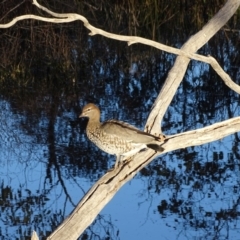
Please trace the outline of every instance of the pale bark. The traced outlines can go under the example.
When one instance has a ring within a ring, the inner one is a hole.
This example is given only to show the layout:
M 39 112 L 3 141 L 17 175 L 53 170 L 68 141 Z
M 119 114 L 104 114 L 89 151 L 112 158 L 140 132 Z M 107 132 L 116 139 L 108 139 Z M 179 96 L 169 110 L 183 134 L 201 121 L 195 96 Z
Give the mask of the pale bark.
M 159 134 L 160 123 L 180 84 L 184 76 L 188 65 L 191 59 L 205 62 L 210 64 L 214 68 L 216 72 L 230 88 L 240 94 L 240 87 L 232 81 L 228 74 L 221 68 L 214 58 L 202 56 L 194 53 L 200 48 L 209 41 L 209 39 L 215 35 L 218 30 L 226 24 L 229 19 L 236 11 L 240 4 L 240 0 L 228 0 L 221 10 L 197 33 L 188 40 L 181 49 L 176 49 L 153 41 L 138 37 L 117 35 L 96 28 L 89 24 L 88 20 L 82 16 L 77 14 L 61 14 L 55 13 L 38 4 L 36 0 L 33 1 L 36 6 L 54 17 L 55 18 L 48 18 L 31 15 L 26 15 L 16 18 L 8 24 L 1 24 L 0 28 L 10 27 L 18 21 L 25 19 L 35 19 L 43 21 L 57 23 L 74 21 L 79 20 L 83 22 L 86 28 L 90 30 L 90 35 L 100 34 L 106 37 L 122 41 L 126 41 L 129 44 L 140 43 L 154 47 L 158 49 L 179 55 L 173 67 L 169 73 L 164 85 L 158 97 L 155 102 L 147 122 L 146 129 L 154 133 Z M 147 165 L 158 155 L 151 150 L 147 150 L 138 154 L 130 161 L 124 163 L 118 168 L 108 172 L 95 184 L 83 198 L 71 214 L 47 239 L 66 240 L 77 239 L 86 228 L 91 224 L 98 214 L 124 184 L 135 176 L 137 172 Z M 170 136 L 163 146 L 165 149 L 164 153 L 186 147 L 199 145 L 217 140 L 239 131 L 240 131 L 240 117 L 236 117 L 204 128 Z
M 23 20 L 30 19 L 54 23 L 64 23 L 71 22 L 79 20 L 83 22 L 85 27 L 90 31 L 89 35 L 93 36 L 98 34 L 109 38 L 117 40 L 126 42 L 130 45 L 137 43 L 148 45 L 164 51 L 191 59 L 204 62 L 210 64 L 219 76 L 224 80 L 225 84 L 235 91 L 240 94 L 240 87 L 232 81 L 229 75 L 224 71 L 213 57 L 209 56 L 205 56 L 194 53 L 194 51 L 187 48 L 176 49 L 154 41 L 140 37 L 134 36 L 127 36 L 115 34 L 110 33 L 94 27 L 90 24 L 86 18 L 81 15 L 72 13 L 66 13 L 62 14 L 51 11 L 38 3 L 37 0 L 33 0 L 33 4 L 42 10 L 53 16 L 54 18 L 43 17 L 31 14 L 19 16 L 14 19 L 8 23 L 4 24 L 0 24 L 0 28 L 8 28 L 12 26 L 18 22 Z M 220 22 L 217 24 L 215 28 L 211 29 L 211 28 L 216 22 L 206 25 L 211 27 L 204 27 L 202 31 L 193 36 L 185 45 L 191 45 L 195 40 L 194 47 L 198 40 L 198 36 L 201 35 L 203 36 L 201 42 L 199 39 L 199 43 L 196 48 L 195 51 L 205 44 L 221 27 L 219 23 L 226 22 L 232 16 L 234 9 L 238 8 L 238 0 L 230 0 L 226 5 L 224 11 L 220 11 L 217 19 L 221 19 L 221 16 L 225 17 Z M 156 114 L 158 110 L 151 112 Z M 212 36 L 210 37 L 204 37 L 206 36 Z
M 31 240 L 39 240 L 39 239 L 37 234 L 34 230 L 31 237 Z
M 180 84 L 185 74 L 188 65 L 190 60 L 189 58 L 182 56 L 178 56 L 173 67 L 170 71 L 162 89 L 155 102 L 147 122 L 146 127 L 154 133 L 157 133 L 159 130 L 159 125 Z M 194 53 L 211 39 L 221 27 L 223 27 L 236 11 L 240 4 L 240 0 L 229 0 L 223 7 L 203 28 L 203 29 L 190 38 L 183 46 L 181 50 L 190 54 Z M 224 72 L 222 69 L 221 74 Z M 221 73 L 218 70 L 217 73 Z M 228 77 L 224 80 L 228 79 Z
M 79 203 L 70 216 L 47 238 L 53 240 L 61 239 L 62 240 L 76 240 L 84 230 L 93 222 L 97 215 L 112 198 L 121 187 L 135 176 L 139 171 L 150 163 L 159 154 L 155 154 L 152 149 L 138 154 L 130 161 L 124 163 L 118 168 L 108 172 L 98 181 L 94 185 Z M 210 126 L 196 130 L 183 133 L 171 136 L 163 146 L 165 149 L 164 153 L 178 149 L 185 148 L 191 146 L 195 146 L 221 139 L 240 130 L 240 116 L 223 122 L 214 124 Z

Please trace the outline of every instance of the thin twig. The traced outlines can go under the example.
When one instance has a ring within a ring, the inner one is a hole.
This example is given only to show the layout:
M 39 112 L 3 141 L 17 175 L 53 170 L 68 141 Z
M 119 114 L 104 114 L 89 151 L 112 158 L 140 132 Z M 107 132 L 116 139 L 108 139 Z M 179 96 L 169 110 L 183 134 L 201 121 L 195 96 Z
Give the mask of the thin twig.
M 93 36 L 98 34 L 109 38 L 127 42 L 129 46 L 133 44 L 140 43 L 157 48 L 157 49 L 174 54 L 182 56 L 198 61 L 204 62 L 210 64 L 215 71 L 222 79 L 226 85 L 234 91 L 240 94 L 240 86 L 235 83 L 231 78 L 221 67 L 218 63 L 213 57 L 209 56 L 208 57 L 198 54 L 189 53 L 180 49 L 175 48 L 167 46 L 163 44 L 147 39 L 141 37 L 120 35 L 107 32 L 103 30 L 96 28 L 89 23 L 87 19 L 83 16 L 78 14 L 72 13 L 56 13 L 39 4 L 36 0 L 33 0 L 33 4 L 37 6 L 40 9 L 56 18 L 43 17 L 35 15 L 30 14 L 17 17 L 8 23 L 4 24 L 0 24 L 0 28 L 8 28 L 20 21 L 28 19 L 33 19 L 41 21 L 56 23 L 64 23 L 71 22 L 79 20 L 83 22 L 85 27 L 90 30 L 89 35 Z

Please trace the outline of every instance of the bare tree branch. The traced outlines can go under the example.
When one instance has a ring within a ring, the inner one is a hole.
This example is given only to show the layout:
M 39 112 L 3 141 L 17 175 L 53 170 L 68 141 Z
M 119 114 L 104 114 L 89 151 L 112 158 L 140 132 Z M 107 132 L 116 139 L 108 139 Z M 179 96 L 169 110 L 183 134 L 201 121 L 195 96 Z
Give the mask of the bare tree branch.
M 147 121 L 146 128 L 154 133 L 159 133 L 159 126 L 165 113 L 175 94 L 185 74 L 187 67 L 189 63 L 190 59 L 183 56 L 178 56 L 172 69 L 169 71 L 168 76 L 155 102 Z M 231 17 L 237 10 L 240 4 L 240 0 L 228 0 L 219 12 L 204 26 L 202 30 L 198 32 L 194 35 L 185 43 L 181 49 L 185 52 L 194 53 L 205 44 L 213 37 L 220 28 L 224 26 Z M 212 66 L 217 67 L 217 72 L 224 76 L 225 84 L 227 80 L 228 85 L 233 86 L 233 82 L 228 80 L 231 78 L 226 74 L 227 73 L 223 74 L 224 70 L 219 71 L 219 66 L 216 61 L 213 62 L 212 57 L 210 61 L 214 65 Z M 238 89 L 239 92 L 239 86 Z
M 13 11 L 25 2 L 25 0 L 23 0 L 23 1 L 10 10 L 0 19 L 0 21 L 6 17 L 9 13 Z
M 0 24 L 0 28 L 8 28 L 14 25 L 19 21 L 30 19 L 54 23 L 66 23 L 75 21 L 79 20 L 83 22 L 85 27 L 90 30 L 89 35 L 93 36 L 98 34 L 115 40 L 124 41 L 128 43 L 128 45 L 139 43 L 157 48 L 157 49 L 191 59 L 204 62 L 210 64 L 217 74 L 222 78 L 226 85 L 234 91 L 240 94 L 240 87 L 232 81 L 229 75 L 224 71 L 213 57 L 208 56 L 208 57 L 193 53 L 198 49 L 204 45 L 210 38 L 209 28 L 205 27 L 188 41 L 185 45 L 187 44 L 191 45 L 194 41 L 198 40 L 198 35 L 206 36 L 202 42 L 198 41 L 198 47 L 192 51 L 187 51 L 183 48 L 179 49 L 175 48 L 147 39 L 141 37 L 120 35 L 107 32 L 100 29 L 96 28 L 90 24 L 86 18 L 81 15 L 72 13 L 56 13 L 48 9 L 41 5 L 35 0 L 33 0 L 33 4 L 37 6 L 40 9 L 51 15 L 56 18 L 48 18 L 30 14 L 26 15 L 18 16 L 8 23 L 4 24 Z M 220 18 L 223 22 L 227 22 L 231 15 L 229 12 L 229 17 L 227 14 L 221 19 L 222 13 L 219 12 L 218 16 L 213 19 L 221 17 Z M 155 118 L 153 115 L 159 110 L 158 106 L 152 113 L 151 118 Z M 151 129 L 152 121 L 148 122 L 149 130 Z M 163 114 L 159 115 L 159 122 L 163 116 L 165 112 L 164 110 Z M 221 28 L 221 24 L 219 27 L 214 30 L 218 30 Z M 235 5 L 237 4 L 238 0 L 235 0 Z M 239 5 L 234 6 L 233 2 L 233 9 Z M 160 105 L 155 103 L 155 107 Z M 209 21 L 208 25 L 211 23 Z M 184 75 L 186 73 L 183 71 Z M 154 132 L 158 132 L 158 130 Z M 228 4 L 231 5 L 231 3 Z M 163 110 L 163 108 L 160 109 Z
M 31 237 L 31 240 L 39 240 L 39 239 L 37 234 L 34 230 Z
M 97 215 L 123 185 L 134 177 L 139 171 L 150 163 L 158 154 L 154 154 L 153 150 L 147 150 L 146 152 L 140 153 L 130 161 L 125 163 L 119 168 L 108 172 L 98 181 L 93 186 L 79 203 L 73 212 L 47 239 L 56 240 L 60 239 L 63 240 L 76 240 L 80 235 L 93 221 Z M 195 146 L 221 139 L 236 132 L 240 131 L 240 117 L 236 117 L 204 128 L 171 136 L 165 144 L 164 143 L 165 152 L 173 151 L 174 150 L 191 146 Z
M 91 31 L 90 35 L 100 34 L 109 38 L 128 42 L 129 45 L 136 43 L 140 43 L 179 55 L 173 67 L 169 73 L 165 83 L 158 97 L 155 102 L 147 122 L 146 128 L 155 133 L 159 133 L 159 125 L 182 80 L 191 58 L 192 59 L 209 63 L 222 78 L 227 85 L 233 90 L 240 93 L 240 89 L 223 70 L 214 58 L 202 56 L 194 53 L 212 38 L 220 28 L 224 26 L 230 18 L 236 11 L 240 4 L 240 0 L 228 0 L 221 10 L 197 33 L 188 40 L 181 49 L 176 49 L 153 41 L 138 37 L 113 34 L 96 28 L 89 24 L 88 20 L 80 15 L 71 13 L 63 14 L 55 13 L 42 6 L 35 0 L 32 1 L 36 6 L 55 18 L 47 18 L 34 15 L 26 15 L 15 18 L 9 24 L 1 24 L 0 28 L 4 28 L 12 26 L 18 21 L 25 19 L 34 19 L 49 22 L 59 23 L 80 20 Z M 135 176 L 137 172 L 147 165 L 158 155 L 152 150 L 147 150 L 138 154 L 130 161 L 123 164 L 118 168 L 106 173 L 89 191 L 80 202 L 72 213 L 47 239 L 57 240 L 59 239 L 66 240 L 77 239 L 82 232 L 90 225 L 97 215 L 123 185 Z M 240 117 L 236 117 L 207 127 L 171 136 L 168 136 L 166 143 L 164 143 L 165 153 L 174 150 L 199 145 L 217 140 L 239 131 L 240 131 Z

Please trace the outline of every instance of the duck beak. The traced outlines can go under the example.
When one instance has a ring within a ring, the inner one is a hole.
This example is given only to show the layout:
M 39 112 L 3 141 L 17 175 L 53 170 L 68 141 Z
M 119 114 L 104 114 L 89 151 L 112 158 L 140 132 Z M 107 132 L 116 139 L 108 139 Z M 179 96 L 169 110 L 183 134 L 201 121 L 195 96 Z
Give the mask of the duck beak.
M 79 116 L 79 118 L 83 118 L 88 117 L 88 115 L 87 117 L 83 111 Z

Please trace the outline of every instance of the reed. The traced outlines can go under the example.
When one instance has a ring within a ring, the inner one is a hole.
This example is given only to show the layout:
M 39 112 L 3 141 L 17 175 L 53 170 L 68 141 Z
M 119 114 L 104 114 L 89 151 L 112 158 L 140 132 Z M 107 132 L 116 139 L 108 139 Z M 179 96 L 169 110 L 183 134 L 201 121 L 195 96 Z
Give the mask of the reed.
M 57 0 L 50 1 L 44 0 L 40 3 L 57 12 L 75 12 L 83 15 L 95 26 L 111 32 L 128 35 L 136 35 L 162 42 L 170 45 L 181 44 L 193 33 L 202 27 L 223 4 L 225 0 L 196 0 L 192 1 L 182 0 L 172 0 L 171 2 L 164 0 L 129 0 L 105 1 L 101 0 L 97 1 L 92 0 L 88 1 L 74 0 L 69 1 Z M 19 74 L 23 74 L 27 71 L 32 72 L 40 62 L 46 69 L 52 65 L 61 65 L 62 71 L 72 71 L 75 75 L 80 71 L 81 66 L 94 56 L 94 50 L 90 48 L 86 41 L 88 33 L 81 23 L 77 22 L 59 25 L 55 24 L 29 20 L 18 23 L 10 29 L 1 29 L 0 54 L 1 62 L 0 64 L 1 80 L 7 75 L 13 79 L 17 79 Z M 42 14 L 37 8 L 32 5 L 30 1 L 25 1 L 21 2 L 16 5 L 16 1 L 11 0 L 0 2 L 0 18 L 2 23 L 7 22 L 16 16 L 29 13 Z M 229 23 L 230 28 L 239 28 L 240 25 L 239 10 Z M 100 40 L 111 44 L 110 40 L 104 39 Z M 78 59 L 84 53 L 85 59 Z M 135 55 L 141 55 L 141 48 L 138 53 Z M 97 37 L 92 38 L 93 43 Z M 56 64 L 50 64 L 53 60 Z

